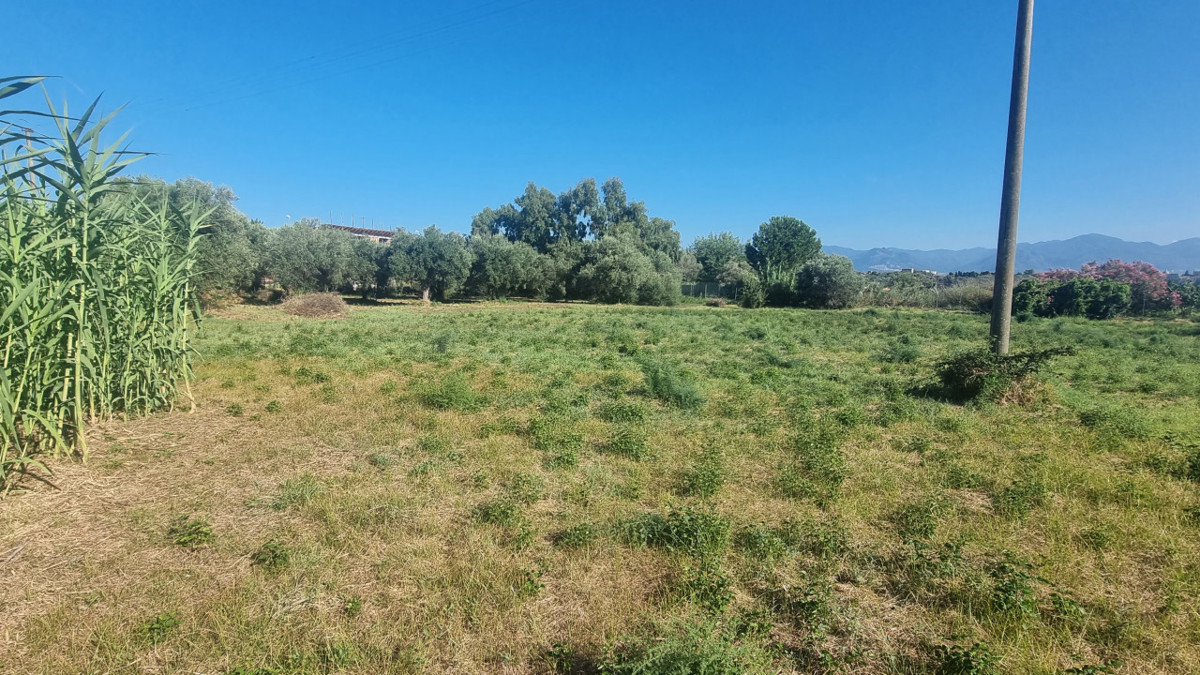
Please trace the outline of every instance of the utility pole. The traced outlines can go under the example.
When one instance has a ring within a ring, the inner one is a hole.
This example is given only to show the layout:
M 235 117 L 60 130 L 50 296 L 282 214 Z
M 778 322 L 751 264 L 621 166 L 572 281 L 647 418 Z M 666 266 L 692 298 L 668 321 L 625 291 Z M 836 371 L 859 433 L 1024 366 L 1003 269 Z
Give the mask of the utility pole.
M 1007 354 L 1009 350 L 1015 260 L 1017 247 L 1017 230 L 1027 103 L 1034 0 L 1019 0 L 1012 84 L 998 241 L 990 335 L 992 351 L 999 355 Z

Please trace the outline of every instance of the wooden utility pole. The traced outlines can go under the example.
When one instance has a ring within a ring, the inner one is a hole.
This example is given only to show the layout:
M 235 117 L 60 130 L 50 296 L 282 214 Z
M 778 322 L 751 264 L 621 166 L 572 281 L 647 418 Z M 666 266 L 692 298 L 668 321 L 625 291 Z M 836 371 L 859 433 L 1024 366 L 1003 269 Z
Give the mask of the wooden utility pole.
M 995 354 L 1008 354 L 1010 333 L 1015 261 L 1017 246 L 1017 230 L 1027 103 L 1034 0 L 1019 0 L 1013 72 L 998 241 L 990 333 L 991 347 Z

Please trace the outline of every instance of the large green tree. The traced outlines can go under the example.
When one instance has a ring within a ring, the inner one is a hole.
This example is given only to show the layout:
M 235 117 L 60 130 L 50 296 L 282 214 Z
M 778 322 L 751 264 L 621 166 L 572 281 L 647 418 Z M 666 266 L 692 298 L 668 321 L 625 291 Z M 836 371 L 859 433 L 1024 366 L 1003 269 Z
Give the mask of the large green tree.
M 463 236 L 453 232 L 443 232 L 435 226 L 430 226 L 419 234 L 398 230 L 390 243 L 390 264 L 393 278 L 400 282 L 409 283 L 420 290 L 424 301 L 429 302 L 431 298 L 443 302 L 449 294 L 458 290 L 467 279 L 471 268 L 472 255 Z
M 529 182 L 524 192 L 511 203 L 495 209 L 488 207 L 474 217 L 472 223 L 472 235 L 503 234 L 510 240 L 524 242 L 532 246 L 540 253 L 549 253 L 552 247 L 563 242 L 580 242 L 590 238 L 598 240 L 610 234 L 621 232 L 633 235 L 644 252 L 659 251 L 677 262 L 681 253 L 680 238 L 673 221 L 649 216 L 644 201 L 630 202 L 620 178 L 610 178 L 598 189 L 594 179 L 588 178 L 581 181 L 574 187 L 556 196 L 548 189 Z
M 367 265 L 357 259 L 355 249 L 357 238 L 348 233 L 321 226 L 317 219 L 304 219 L 274 230 L 269 238 L 266 254 L 268 274 L 288 293 L 315 291 L 333 291 L 358 279 L 365 279 Z
M 533 247 L 521 241 L 513 242 L 500 235 L 492 234 L 478 234 L 471 237 L 469 247 L 473 259 L 467 283 L 467 287 L 470 293 L 492 299 L 496 299 L 515 295 L 536 295 L 540 288 L 539 280 L 541 273 L 538 263 L 539 255 Z
M 745 248 L 746 258 L 765 284 L 791 287 L 796 274 L 803 265 L 821 252 L 821 243 L 814 230 L 802 221 L 789 216 L 776 216 L 763 223 Z
M 722 232 L 718 234 L 712 234 L 695 239 L 690 249 L 701 268 L 698 280 L 705 281 L 720 281 L 721 276 L 727 265 L 731 262 L 745 261 L 745 250 L 742 241 L 730 232 Z
M 647 252 L 636 238 L 626 233 L 615 233 L 587 244 L 582 265 L 577 276 L 581 293 L 584 297 L 606 303 L 646 304 L 651 305 L 674 304 L 680 293 L 680 278 L 678 270 L 666 254 L 655 251 Z

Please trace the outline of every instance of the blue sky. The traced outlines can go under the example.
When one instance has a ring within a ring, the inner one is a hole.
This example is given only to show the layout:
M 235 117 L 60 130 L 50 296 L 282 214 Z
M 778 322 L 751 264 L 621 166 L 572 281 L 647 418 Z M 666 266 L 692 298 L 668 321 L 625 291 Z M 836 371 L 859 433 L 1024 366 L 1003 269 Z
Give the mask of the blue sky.
M 440 2 L 157 2 L 87 3 L 44 0 L 21 6 L 22 35 L 53 36 L 53 41 L 0 43 L 4 73 L 61 75 L 49 87 L 52 97 L 79 107 L 102 92 L 107 108 L 128 102 L 116 126 L 131 129 L 136 148 L 158 152 L 137 170 L 172 179 L 190 175 L 234 188 L 241 210 L 274 226 L 305 215 L 348 222 L 352 214 L 378 227 L 467 229 L 474 212 L 512 200 L 532 180 L 559 193 L 585 177 L 621 176 L 631 198 L 645 200 L 651 214 L 675 220 L 685 242 L 708 232 L 729 230 L 745 238 L 768 216 L 787 214 L 805 219 L 829 245 L 927 248 L 995 245 L 1017 1 L 701 2 L 555 2 L 551 0 L 444 0 Z M 1020 239 L 1035 242 L 1093 232 L 1162 243 L 1200 235 L 1200 4 L 1192 0 L 1041 2 L 1036 13 Z

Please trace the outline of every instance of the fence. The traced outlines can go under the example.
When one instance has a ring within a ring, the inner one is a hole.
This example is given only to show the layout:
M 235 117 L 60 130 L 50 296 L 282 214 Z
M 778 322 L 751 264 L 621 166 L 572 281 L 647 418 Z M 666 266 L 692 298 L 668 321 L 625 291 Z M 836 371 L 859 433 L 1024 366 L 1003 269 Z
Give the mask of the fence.
M 700 282 L 698 283 L 685 283 L 681 285 L 681 293 L 686 296 L 690 297 L 705 298 L 712 298 L 716 297 L 728 299 L 736 299 L 740 284 L 728 283 L 724 284 L 717 282 Z

